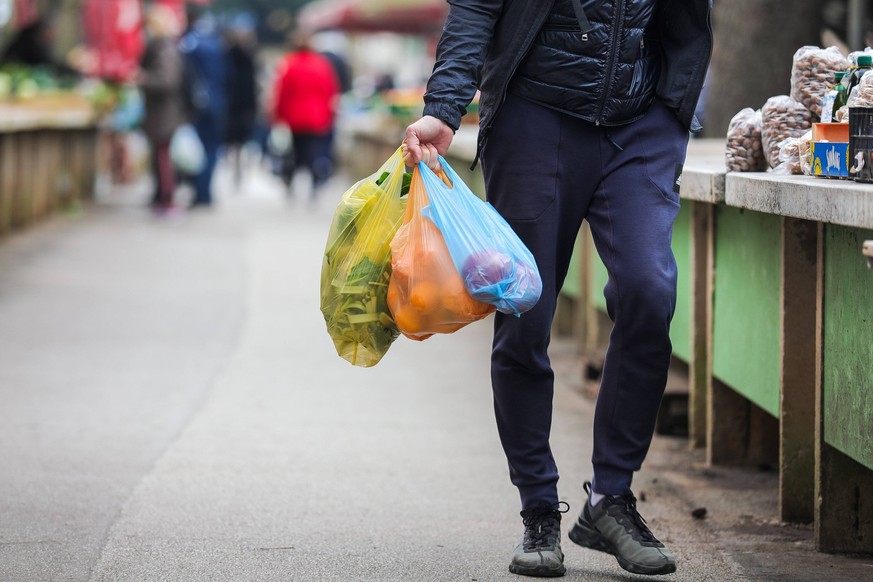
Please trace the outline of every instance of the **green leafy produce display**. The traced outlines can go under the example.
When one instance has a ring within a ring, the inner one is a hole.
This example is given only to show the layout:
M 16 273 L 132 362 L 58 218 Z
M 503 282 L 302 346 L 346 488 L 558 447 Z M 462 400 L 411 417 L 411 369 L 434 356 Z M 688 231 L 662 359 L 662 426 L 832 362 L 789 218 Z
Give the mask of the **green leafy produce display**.
M 0 98 L 13 97 L 19 99 L 27 99 L 42 95 L 54 93 L 63 90 L 70 90 L 71 86 L 69 81 L 57 77 L 50 68 L 38 66 L 29 66 L 17 64 L 9 64 L 0 68 Z
M 399 149 L 374 175 L 356 184 L 345 193 L 334 214 L 323 261 L 321 280 L 321 309 L 338 354 L 355 366 L 370 367 L 379 362 L 399 334 L 387 306 L 387 294 L 391 271 L 390 243 L 401 222 L 406 203 L 402 190 L 405 182 L 407 191 L 411 173 L 407 179 Z

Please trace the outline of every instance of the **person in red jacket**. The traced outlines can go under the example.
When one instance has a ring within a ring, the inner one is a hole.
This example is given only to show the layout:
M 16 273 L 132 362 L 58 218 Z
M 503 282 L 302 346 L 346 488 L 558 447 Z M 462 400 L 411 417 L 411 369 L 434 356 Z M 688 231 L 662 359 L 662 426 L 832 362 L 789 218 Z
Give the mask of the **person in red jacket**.
M 289 128 L 293 137 L 292 153 L 283 160 L 282 176 L 289 187 L 297 169 L 307 168 L 312 176 L 312 199 L 316 198 L 318 190 L 331 175 L 333 167 L 333 158 L 331 146 L 336 105 L 339 94 L 339 83 L 331 62 L 324 56 L 312 49 L 306 35 L 297 35 L 294 42 L 294 49 L 279 63 L 273 93 L 272 118 L 273 124 L 283 124 Z

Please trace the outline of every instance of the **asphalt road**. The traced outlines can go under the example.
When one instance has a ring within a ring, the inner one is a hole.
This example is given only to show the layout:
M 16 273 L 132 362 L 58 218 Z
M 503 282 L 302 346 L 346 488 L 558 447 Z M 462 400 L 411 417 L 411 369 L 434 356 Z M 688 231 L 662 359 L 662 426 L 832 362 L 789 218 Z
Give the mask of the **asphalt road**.
M 517 495 L 509 482 L 492 415 L 488 365 L 490 321 L 477 323 L 455 334 L 417 343 L 400 338 L 376 368 L 358 369 L 337 358 L 318 309 L 319 272 L 327 228 L 342 187 L 337 181 L 316 207 L 286 197 L 268 176 L 255 173 L 237 193 L 222 173 L 219 208 L 177 221 L 157 221 L 141 208 L 143 191 L 105 193 L 84 215 L 61 217 L 0 243 L 0 579 L 5 582 L 80 581 L 491 581 L 522 579 L 507 572 L 509 554 L 521 532 Z M 654 531 L 675 550 L 680 570 L 668 580 L 832 580 L 873 574 L 871 563 L 813 554 L 809 528 L 786 531 L 773 521 L 773 475 L 708 471 L 681 440 L 658 439 L 636 486 L 648 493 L 640 508 Z M 572 507 L 569 519 L 582 507 L 581 483 L 590 477 L 591 402 L 577 392 L 578 364 L 571 344 L 557 341 L 553 350 L 558 376 L 552 444 L 562 472 L 561 495 Z M 569 580 L 639 580 L 621 570 L 612 557 L 575 547 L 564 537 Z M 694 520 L 688 511 L 703 500 L 709 504 L 711 519 Z

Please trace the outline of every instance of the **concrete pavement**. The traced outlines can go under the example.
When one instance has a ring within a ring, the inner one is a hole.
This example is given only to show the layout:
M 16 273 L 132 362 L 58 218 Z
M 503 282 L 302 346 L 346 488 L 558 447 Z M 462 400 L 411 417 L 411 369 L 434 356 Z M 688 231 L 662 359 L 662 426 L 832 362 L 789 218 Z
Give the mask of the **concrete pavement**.
M 460 581 L 523 580 L 507 572 L 509 554 L 521 531 L 517 495 L 509 483 L 492 416 L 488 366 L 490 326 L 485 322 L 421 343 L 399 339 L 378 367 L 358 370 L 336 357 L 318 308 L 318 277 L 327 228 L 342 187 L 337 181 L 316 207 L 289 200 L 269 176 L 255 172 L 238 193 L 221 174 L 218 209 L 173 222 L 157 221 L 141 208 L 144 192 L 108 193 L 83 216 L 61 218 L 0 243 L 0 529 L 0 580 L 9 582 L 74 581 Z M 668 580 L 856 580 L 873 575 L 870 561 L 814 554 L 809 529 L 781 527 L 775 520 L 773 473 L 706 469 L 680 439 L 657 439 L 648 464 L 636 481 L 641 511 L 657 535 L 675 550 L 680 570 Z M 589 477 L 592 403 L 578 393 L 579 364 L 569 343 L 558 341 L 553 350 L 558 377 L 552 445 L 562 472 L 561 496 L 572 505 L 566 524 L 581 507 L 581 482 Z M 639 580 L 619 569 L 613 558 L 575 547 L 564 535 L 569 580 Z M 709 507 L 709 519 L 695 520 L 689 512 L 700 504 Z

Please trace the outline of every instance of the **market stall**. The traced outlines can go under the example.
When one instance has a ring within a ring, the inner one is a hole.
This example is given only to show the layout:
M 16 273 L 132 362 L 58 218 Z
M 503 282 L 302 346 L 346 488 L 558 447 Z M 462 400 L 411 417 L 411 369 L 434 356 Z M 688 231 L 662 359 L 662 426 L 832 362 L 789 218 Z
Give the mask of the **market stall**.
M 15 1 L 14 11 L 7 11 L 0 75 L 0 234 L 24 227 L 56 210 L 76 205 L 92 194 L 96 171 L 98 130 L 123 94 L 121 87 L 136 72 L 143 43 L 140 0 L 112 2 L 81 0 L 77 10 L 63 12 L 63 28 L 70 24 L 84 33 L 80 39 L 66 39 L 64 46 L 77 45 L 68 55 L 61 55 L 54 44 L 58 31 L 54 20 L 41 17 L 37 1 Z
M 26 101 L 0 100 L 0 235 L 26 226 L 56 210 L 73 206 L 91 196 L 96 174 L 97 144 L 97 114 L 91 102 L 74 94 L 36 99 Z

